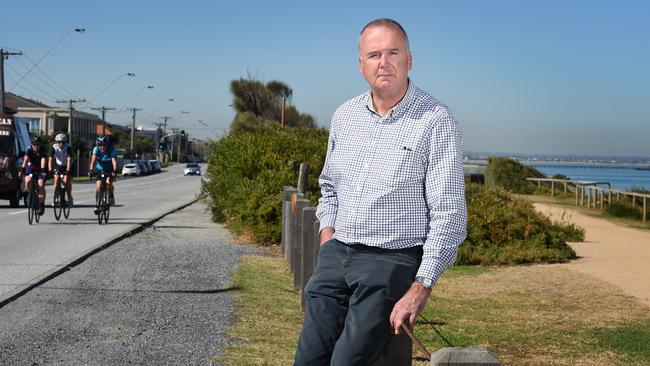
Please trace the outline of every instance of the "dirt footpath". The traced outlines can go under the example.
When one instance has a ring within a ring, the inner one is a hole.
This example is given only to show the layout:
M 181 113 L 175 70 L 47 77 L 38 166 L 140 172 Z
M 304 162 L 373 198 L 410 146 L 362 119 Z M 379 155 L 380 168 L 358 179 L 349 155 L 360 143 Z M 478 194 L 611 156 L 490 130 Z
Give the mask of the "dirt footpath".
M 593 276 L 621 288 L 625 294 L 638 298 L 644 304 L 650 307 L 650 232 L 639 229 L 626 227 L 600 218 L 591 217 L 581 213 L 577 210 L 564 206 L 558 206 L 542 203 L 533 204 L 537 210 L 556 221 L 566 220 L 586 229 L 585 241 L 580 243 L 569 243 L 580 258 L 561 266 L 586 274 Z

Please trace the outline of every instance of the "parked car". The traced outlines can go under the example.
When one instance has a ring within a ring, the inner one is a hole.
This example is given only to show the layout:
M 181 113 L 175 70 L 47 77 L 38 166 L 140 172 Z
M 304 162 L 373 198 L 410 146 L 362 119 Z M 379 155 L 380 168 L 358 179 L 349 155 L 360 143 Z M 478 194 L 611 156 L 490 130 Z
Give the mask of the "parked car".
M 149 174 L 151 173 L 151 169 L 148 163 L 147 163 L 144 161 L 140 160 L 136 162 L 141 168 L 142 174 Z
M 139 164 L 133 163 L 128 163 L 130 164 L 125 164 L 122 170 L 122 175 L 125 176 L 131 175 L 136 176 L 140 176 L 142 173 L 141 166 L 140 168 Z
M 161 165 L 159 161 L 157 160 L 149 160 L 149 164 L 150 162 L 154 167 L 154 172 L 160 172 L 161 170 Z
M 199 165 L 200 164 L 192 163 L 187 163 L 184 170 L 184 174 L 185 176 L 190 175 L 201 175 L 201 169 Z

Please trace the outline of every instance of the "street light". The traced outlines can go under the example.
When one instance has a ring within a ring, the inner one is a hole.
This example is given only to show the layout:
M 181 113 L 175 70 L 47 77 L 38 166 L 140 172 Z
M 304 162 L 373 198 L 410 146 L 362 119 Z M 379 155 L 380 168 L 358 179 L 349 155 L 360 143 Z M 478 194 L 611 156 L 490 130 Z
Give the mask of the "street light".
M 27 75 L 50 53 L 60 44 L 67 35 L 74 32 L 81 33 L 85 32 L 86 28 L 77 28 L 70 30 L 62 35 L 55 44 L 51 46 L 41 58 L 28 69 L 26 73 L 22 75 L 22 76 L 13 86 L 10 90 L 11 91 L 16 88 L 22 80 L 24 80 Z
M 148 89 L 154 89 L 154 86 L 150 85 L 146 85 L 148 86 L 144 86 L 137 91 L 125 104 L 125 105 L 129 105 L 143 90 Z
M 119 75 L 114 79 L 106 86 L 99 92 L 86 103 L 86 105 L 90 105 L 96 99 L 101 95 L 114 84 L 121 78 L 125 76 L 134 77 L 135 77 L 135 73 L 124 73 Z

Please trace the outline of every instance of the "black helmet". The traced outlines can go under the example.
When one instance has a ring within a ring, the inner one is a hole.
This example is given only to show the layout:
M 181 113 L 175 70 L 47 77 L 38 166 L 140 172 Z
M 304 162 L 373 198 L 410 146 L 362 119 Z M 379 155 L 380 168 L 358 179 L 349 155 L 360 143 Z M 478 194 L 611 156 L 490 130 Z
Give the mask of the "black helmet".
M 108 142 L 106 137 L 104 136 L 98 136 L 96 140 L 96 144 L 99 146 L 104 145 Z
M 42 143 L 42 139 L 38 136 L 37 136 L 33 138 L 31 142 L 34 145 L 41 145 Z

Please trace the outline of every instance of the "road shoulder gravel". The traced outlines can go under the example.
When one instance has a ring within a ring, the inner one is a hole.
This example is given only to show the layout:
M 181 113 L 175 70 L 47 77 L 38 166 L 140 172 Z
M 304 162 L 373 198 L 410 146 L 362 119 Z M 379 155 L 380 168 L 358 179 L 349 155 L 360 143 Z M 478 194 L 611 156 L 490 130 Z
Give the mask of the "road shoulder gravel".
M 237 265 L 241 256 L 258 252 L 254 246 L 237 245 L 224 227 L 211 222 L 206 206 L 199 202 L 166 216 L 149 228 L 117 243 L 92 256 L 79 265 L 41 285 L 0 309 L 0 360 L 5 364 L 47 365 L 178 364 L 211 364 L 209 358 L 218 354 L 221 347 L 229 341 L 222 336 L 230 324 L 233 311 L 231 293 L 238 290 L 229 286 L 229 271 Z

